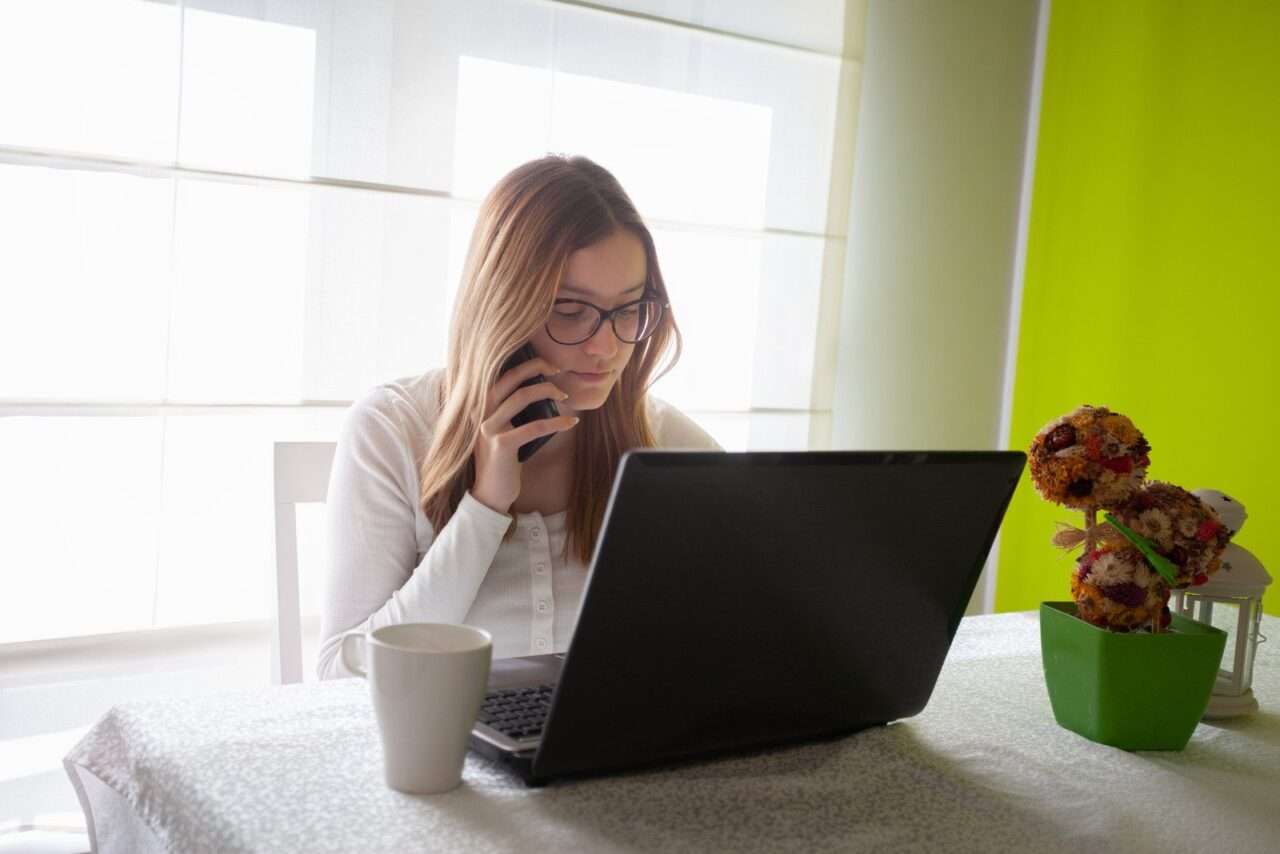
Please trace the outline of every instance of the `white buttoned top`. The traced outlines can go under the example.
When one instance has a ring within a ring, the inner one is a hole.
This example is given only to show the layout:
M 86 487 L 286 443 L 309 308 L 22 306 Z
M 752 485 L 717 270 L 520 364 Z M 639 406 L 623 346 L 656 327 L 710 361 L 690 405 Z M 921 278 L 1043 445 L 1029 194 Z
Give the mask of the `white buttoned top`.
M 338 655 L 342 634 L 349 630 L 369 630 L 404 622 L 452 622 L 482 627 L 493 636 L 495 658 L 565 651 L 576 624 L 586 578 L 586 568 L 576 556 L 566 553 L 566 513 L 505 515 L 465 494 L 455 513 L 437 536 L 419 505 L 419 471 L 438 418 L 437 392 L 443 372 L 434 370 L 421 376 L 380 385 L 355 403 L 347 416 L 336 449 L 327 498 L 326 579 L 317 670 L 321 678 L 352 675 Z M 659 448 L 720 449 L 710 436 L 676 408 L 650 396 L 647 407 Z

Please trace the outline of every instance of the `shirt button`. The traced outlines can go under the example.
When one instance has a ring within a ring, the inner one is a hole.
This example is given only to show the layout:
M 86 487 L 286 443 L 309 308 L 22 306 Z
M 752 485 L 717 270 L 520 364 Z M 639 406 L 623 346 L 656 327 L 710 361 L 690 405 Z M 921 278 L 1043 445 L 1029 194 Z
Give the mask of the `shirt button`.
M 541 613 L 545 613 L 548 609 L 549 606 L 547 600 L 539 600 L 537 603 L 537 611 Z
M 546 569 L 545 564 L 541 563 L 535 564 L 535 572 L 540 575 L 545 573 Z
M 535 648 L 539 650 L 545 650 L 548 645 L 547 639 L 543 637 L 536 637 L 534 644 Z
M 531 539 L 535 540 L 539 539 L 540 535 L 540 529 L 535 528 L 531 530 L 530 535 Z

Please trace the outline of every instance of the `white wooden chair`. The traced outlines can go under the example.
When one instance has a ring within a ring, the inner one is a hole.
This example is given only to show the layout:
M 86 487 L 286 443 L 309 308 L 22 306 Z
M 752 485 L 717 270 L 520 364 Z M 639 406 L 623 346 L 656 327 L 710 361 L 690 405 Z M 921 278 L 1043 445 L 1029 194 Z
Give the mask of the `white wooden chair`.
M 295 504 L 326 501 L 329 476 L 336 445 L 332 442 L 276 442 L 274 446 L 275 570 L 274 583 L 275 621 L 272 639 L 272 684 L 297 683 L 303 681 L 302 642 L 302 627 Z

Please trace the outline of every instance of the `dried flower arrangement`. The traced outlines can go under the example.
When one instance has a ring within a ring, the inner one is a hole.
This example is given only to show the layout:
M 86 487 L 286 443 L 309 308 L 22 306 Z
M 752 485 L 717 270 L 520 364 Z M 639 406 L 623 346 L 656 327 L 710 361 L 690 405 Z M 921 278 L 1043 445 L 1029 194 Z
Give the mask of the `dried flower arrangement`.
M 1143 629 L 1161 633 L 1170 623 L 1168 604 L 1171 589 L 1203 584 L 1221 565 L 1221 556 L 1233 533 L 1208 503 L 1177 485 L 1146 480 L 1151 445 L 1129 418 L 1106 408 L 1084 405 L 1046 425 L 1033 439 L 1029 451 L 1030 474 L 1037 491 L 1049 501 L 1084 512 L 1084 528 L 1065 526 L 1052 539 L 1057 546 L 1070 550 L 1083 545 L 1071 577 L 1071 589 L 1079 617 L 1096 626 L 1120 633 Z M 1099 511 L 1107 511 L 1103 522 L 1096 520 Z

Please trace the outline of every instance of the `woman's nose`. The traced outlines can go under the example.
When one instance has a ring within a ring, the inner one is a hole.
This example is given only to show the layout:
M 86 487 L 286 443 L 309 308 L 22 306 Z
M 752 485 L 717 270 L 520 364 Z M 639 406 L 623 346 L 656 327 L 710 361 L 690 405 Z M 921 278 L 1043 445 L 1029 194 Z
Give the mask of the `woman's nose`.
M 611 358 L 616 355 L 619 344 L 618 340 L 609 321 L 604 321 L 595 334 L 585 341 L 582 345 L 585 351 L 593 356 Z

